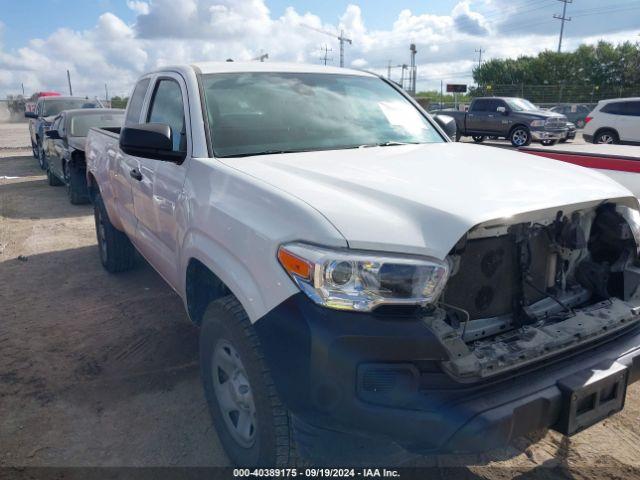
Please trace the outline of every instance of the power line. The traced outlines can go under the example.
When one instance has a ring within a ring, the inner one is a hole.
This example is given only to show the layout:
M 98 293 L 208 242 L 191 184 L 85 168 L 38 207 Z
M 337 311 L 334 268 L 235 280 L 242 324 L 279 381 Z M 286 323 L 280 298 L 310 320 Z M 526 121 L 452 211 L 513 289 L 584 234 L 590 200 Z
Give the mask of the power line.
M 565 21 L 571 21 L 571 17 L 567 17 L 566 14 L 567 4 L 573 2 L 573 0 L 557 0 L 563 3 L 563 10 L 562 15 L 554 14 L 553 18 L 561 20 L 561 26 L 559 38 L 558 49 L 558 53 L 562 52 L 561 51 L 562 41 Z

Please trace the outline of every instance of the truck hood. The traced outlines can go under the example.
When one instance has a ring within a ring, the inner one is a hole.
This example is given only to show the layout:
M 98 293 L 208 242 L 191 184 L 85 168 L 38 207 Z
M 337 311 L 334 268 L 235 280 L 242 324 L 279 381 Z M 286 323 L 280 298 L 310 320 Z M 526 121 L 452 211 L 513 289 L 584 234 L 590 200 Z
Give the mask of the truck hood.
M 607 177 L 592 170 L 558 161 L 503 149 L 459 143 L 440 143 L 283 154 L 221 159 L 225 164 L 270 184 L 299 198 L 319 211 L 345 238 L 351 248 L 420 254 L 443 259 L 462 236 L 476 224 L 520 214 L 580 203 L 633 196 L 628 190 Z

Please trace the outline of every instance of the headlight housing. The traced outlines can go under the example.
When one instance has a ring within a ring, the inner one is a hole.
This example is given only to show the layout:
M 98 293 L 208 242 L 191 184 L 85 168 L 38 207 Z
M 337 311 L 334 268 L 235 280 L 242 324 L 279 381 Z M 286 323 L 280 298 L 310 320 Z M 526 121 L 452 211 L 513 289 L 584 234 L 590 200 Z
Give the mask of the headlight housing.
M 449 273 L 449 265 L 435 259 L 388 254 L 346 250 L 335 250 L 298 243 L 291 243 L 280 247 L 278 251 L 278 260 L 285 270 L 302 291 L 316 303 L 328 308 L 368 312 L 382 305 L 424 305 L 435 302 L 445 286 Z
M 633 236 L 635 242 L 636 248 L 636 255 L 640 258 L 640 211 L 637 209 L 621 205 L 617 205 L 616 210 L 626 221 Z M 639 209 L 640 207 L 640 200 L 639 202 Z
M 546 120 L 532 120 L 529 124 L 533 127 L 544 127 L 546 123 Z

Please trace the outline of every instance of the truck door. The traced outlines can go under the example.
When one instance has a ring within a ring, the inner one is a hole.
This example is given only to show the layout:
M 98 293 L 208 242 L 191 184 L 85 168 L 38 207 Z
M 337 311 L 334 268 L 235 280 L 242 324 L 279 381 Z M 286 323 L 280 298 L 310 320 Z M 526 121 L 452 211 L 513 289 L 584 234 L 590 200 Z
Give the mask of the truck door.
M 466 116 L 467 119 L 466 124 L 466 131 L 470 134 L 480 133 L 487 134 L 487 122 L 489 118 L 489 111 L 492 101 L 491 99 L 477 99 L 472 104 L 469 111 Z
M 136 244 L 143 255 L 162 275 L 169 284 L 176 287 L 180 284 L 177 274 L 177 252 L 178 238 L 182 216 L 179 210 L 179 200 L 185 180 L 191 148 L 186 86 L 181 76 L 173 73 L 163 73 L 154 80 L 150 99 L 145 117 L 146 123 L 162 123 L 170 126 L 173 140 L 173 150 L 184 154 L 185 161 L 179 164 L 171 162 L 145 158 L 138 158 L 140 179 L 133 182 L 134 206 L 138 220 L 136 235 Z
M 115 205 L 124 230 L 130 239 L 135 242 L 136 229 L 138 220 L 134 209 L 133 194 L 133 186 L 136 182 L 131 176 L 132 171 L 137 172 L 139 168 L 138 158 L 122 153 L 116 141 L 107 147 L 106 153 L 110 167 L 111 181 L 116 199 Z M 130 99 L 126 114 L 124 125 L 129 126 L 136 125 L 140 123 L 145 100 L 148 94 L 151 78 L 147 77 L 140 80 L 136 85 Z

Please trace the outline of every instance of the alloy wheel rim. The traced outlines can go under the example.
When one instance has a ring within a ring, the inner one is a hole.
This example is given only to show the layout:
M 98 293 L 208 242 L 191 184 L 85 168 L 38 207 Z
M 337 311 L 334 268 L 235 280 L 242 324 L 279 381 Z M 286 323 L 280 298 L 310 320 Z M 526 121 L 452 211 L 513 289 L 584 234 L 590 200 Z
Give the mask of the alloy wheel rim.
M 610 135 L 606 134 L 600 136 L 598 143 L 603 144 L 612 144 L 613 142 L 613 137 Z
M 238 353 L 231 343 L 225 340 L 220 340 L 214 349 L 212 360 L 212 376 L 215 395 L 228 431 L 235 441 L 244 448 L 250 448 L 255 442 L 257 430 L 256 408 L 252 389 L 242 361 Z
M 528 136 L 526 132 L 523 130 L 519 129 L 514 132 L 513 136 L 513 140 L 515 144 L 519 146 L 524 144 L 527 140 Z

